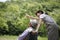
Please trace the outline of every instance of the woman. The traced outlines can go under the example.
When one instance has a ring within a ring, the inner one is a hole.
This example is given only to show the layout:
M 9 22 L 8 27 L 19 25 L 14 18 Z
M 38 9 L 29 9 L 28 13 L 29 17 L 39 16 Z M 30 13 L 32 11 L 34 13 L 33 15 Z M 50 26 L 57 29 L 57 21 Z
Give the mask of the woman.
M 44 13 L 44 12 L 40 10 L 39 9 L 36 13 L 37 18 L 27 15 L 29 18 L 39 19 L 39 21 L 36 31 L 37 32 L 39 28 L 42 23 L 42 20 L 46 25 L 46 26 L 48 33 L 48 40 L 59 40 L 58 30 L 58 26 L 52 17 Z

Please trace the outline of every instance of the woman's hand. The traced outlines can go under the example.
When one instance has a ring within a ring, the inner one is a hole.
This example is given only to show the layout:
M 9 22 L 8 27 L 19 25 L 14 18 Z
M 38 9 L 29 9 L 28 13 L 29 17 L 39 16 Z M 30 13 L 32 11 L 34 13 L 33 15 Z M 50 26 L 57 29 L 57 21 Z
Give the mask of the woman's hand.
M 38 17 L 34 17 L 27 14 L 26 13 L 26 17 L 32 19 L 38 19 L 36 20 L 40 19 Z
M 30 18 L 29 17 L 31 16 L 27 14 L 26 13 L 26 17 Z

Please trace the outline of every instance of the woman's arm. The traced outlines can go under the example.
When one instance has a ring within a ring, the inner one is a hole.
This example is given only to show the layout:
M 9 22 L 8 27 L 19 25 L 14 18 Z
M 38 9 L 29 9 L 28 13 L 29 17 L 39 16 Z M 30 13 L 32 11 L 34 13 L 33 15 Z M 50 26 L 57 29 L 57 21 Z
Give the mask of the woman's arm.
M 26 13 L 26 17 L 32 19 L 37 19 L 38 21 L 38 17 L 34 17 L 27 14 Z

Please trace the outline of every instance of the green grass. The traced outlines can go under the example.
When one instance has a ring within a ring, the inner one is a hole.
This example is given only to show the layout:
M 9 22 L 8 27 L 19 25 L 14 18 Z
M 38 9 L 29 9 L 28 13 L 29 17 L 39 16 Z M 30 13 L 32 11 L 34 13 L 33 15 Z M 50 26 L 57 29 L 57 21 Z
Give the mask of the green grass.
M 38 37 L 38 40 L 47 40 L 47 37 Z
M 5 36 L 0 36 L 0 40 L 17 40 L 18 36 L 14 36 L 4 35 Z M 47 40 L 47 37 L 38 37 L 38 40 Z
M 13 36 L 5 35 L 4 36 L 0 36 L 0 40 L 17 40 L 17 36 Z

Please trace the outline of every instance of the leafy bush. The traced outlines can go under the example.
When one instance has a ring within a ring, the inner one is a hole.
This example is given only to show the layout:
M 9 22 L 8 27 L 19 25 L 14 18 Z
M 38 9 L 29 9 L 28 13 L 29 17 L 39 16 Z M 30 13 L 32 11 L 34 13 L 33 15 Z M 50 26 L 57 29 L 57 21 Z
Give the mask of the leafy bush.
M 4 3 L 0 3 L 0 34 L 8 34 L 12 35 L 10 34 L 17 35 L 21 33 L 28 27 L 29 23 L 29 19 L 26 18 L 25 15 L 27 13 L 30 15 L 35 16 L 35 12 L 38 10 L 42 10 L 46 12 L 48 12 L 48 14 L 54 18 L 59 25 L 60 25 L 60 17 L 59 19 L 60 15 L 60 4 L 59 0 L 56 1 L 52 0 L 11 0 L 10 2 L 8 1 Z M 42 25 L 42 26 L 39 31 L 43 32 L 44 34 L 42 35 L 46 35 L 45 32 L 46 34 L 46 29 L 45 25 Z

